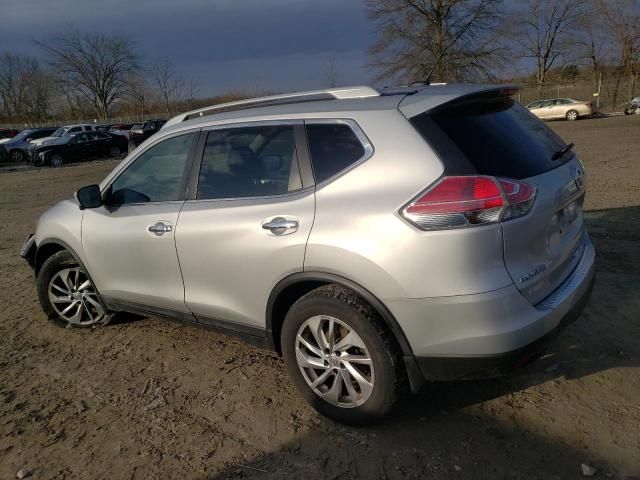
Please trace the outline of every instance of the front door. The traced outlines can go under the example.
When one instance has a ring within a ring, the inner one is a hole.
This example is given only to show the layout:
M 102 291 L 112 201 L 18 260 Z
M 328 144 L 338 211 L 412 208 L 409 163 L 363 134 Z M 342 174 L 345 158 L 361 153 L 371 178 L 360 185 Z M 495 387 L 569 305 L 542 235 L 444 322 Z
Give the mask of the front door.
M 250 333 L 259 332 L 265 327 L 265 311 L 268 297 L 273 287 L 286 275 L 302 271 L 306 242 L 312 226 L 315 204 L 314 190 L 306 174 L 300 175 L 302 162 L 309 159 L 302 153 L 301 122 L 284 124 L 257 124 L 233 128 L 219 128 L 208 131 L 201 162 L 195 194 L 184 204 L 176 234 L 176 243 L 185 285 L 185 302 L 199 321 Z M 302 166 L 302 172 L 311 171 Z
M 85 210 L 82 227 L 82 240 L 90 274 L 99 292 L 110 301 L 153 307 L 158 310 L 188 312 L 184 302 L 184 289 L 175 247 L 175 231 L 186 193 L 186 185 L 198 133 L 194 132 L 171 137 L 155 143 L 135 158 L 115 179 L 103 193 L 107 204 L 99 208 Z

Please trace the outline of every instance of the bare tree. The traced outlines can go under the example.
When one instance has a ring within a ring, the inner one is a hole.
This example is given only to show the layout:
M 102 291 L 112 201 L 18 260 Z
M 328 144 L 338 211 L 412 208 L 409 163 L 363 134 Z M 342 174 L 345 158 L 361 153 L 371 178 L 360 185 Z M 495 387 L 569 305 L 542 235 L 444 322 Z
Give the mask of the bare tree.
M 409 80 L 427 80 L 433 73 L 438 81 L 487 79 L 493 77 L 493 68 L 501 63 L 505 51 L 500 41 L 500 28 L 502 21 L 502 0 L 367 0 L 369 16 L 375 23 L 380 33 L 380 40 L 371 48 L 372 60 L 369 65 L 377 72 L 377 79 Z
M 45 120 L 48 115 L 51 105 L 54 91 L 49 73 L 44 71 L 36 59 L 17 55 L 6 52 L 0 59 L 0 100 L 3 106 L 4 115 L 9 119 L 15 121 L 25 121 L 29 123 Z
M 534 59 L 536 63 L 536 80 L 539 97 L 542 93 L 542 89 L 545 85 L 549 71 L 555 67 L 562 67 L 576 55 L 576 47 L 579 41 L 577 36 L 580 24 L 585 13 L 582 0 L 528 0 L 525 7 L 520 24 L 525 56 Z
M 135 116 L 141 120 L 144 120 L 147 110 L 151 105 L 154 96 L 151 87 L 145 77 L 145 75 L 137 74 L 130 76 L 127 96 L 128 100 L 126 107 L 132 108 Z
M 111 107 L 127 93 L 127 81 L 130 75 L 137 67 L 137 57 L 133 50 L 131 42 L 127 38 L 117 35 L 104 35 L 96 33 L 82 32 L 76 29 L 69 28 L 62 34 L 46 42 L 36 42 L 51 58 L 51 63 L 68 85 L 76 90 L 89 100 L 95 109 L 98 117 L 103 120 L 108 118 Z
M 167 116 L 171 116 L 172 112 L 172 107 L 179 110 L 181 102 L 192 100 L 195 96 L 197 88 L 196 81 L 188 79 L 176 70 L 174 65 L 166 58 L 162 58 L 148 68 L 151 86 L 156 90 Z
M 339 74 L 337 66 L 334 57 L 326 68 L 325 67 L 324 76 L 330 88 L 337 88 L 339 81 Z
M 616 62 L 619 66 L 616 76 L 616 82 L 612 98 L 612 106 L 616 105 L 622 78 L 626 75 L 628 83 L 628 97 L 632 98 L 635 93 L 640 72 L 640 0 L 599 0 L 599 10 L 604 18 L 614 44 Z

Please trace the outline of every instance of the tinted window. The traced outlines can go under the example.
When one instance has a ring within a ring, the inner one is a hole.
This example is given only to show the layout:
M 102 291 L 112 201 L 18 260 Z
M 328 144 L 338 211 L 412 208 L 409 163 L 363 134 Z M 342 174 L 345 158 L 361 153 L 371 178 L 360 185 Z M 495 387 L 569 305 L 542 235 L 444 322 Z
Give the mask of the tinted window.
M 363 157 L 365 153 L 364 147 L 351 128 L 345 124 L 334 123 L 332 124 L 313 124 L 307 125 L 307 133 L 310 151 L 316 182 L 319 183 L 337 174 Z
M 27 137 L 35 139 L 45 137 L 51 135 L 56 130 L 46 130 L 42 131 L 36 131 L 29 135 Z
M 449 174 L 479 174 L 522 179 L 540 174 L 561 164 L 563 160 L 551 161 L 552 154 L 564 146 L 564 142 L 552 131 L 525 108 L 508 97 L 468 101 L 444 108 L 432 113 L 426 112 L 411 119 L 412 123 L 437 152 L 445 166 L 445 171 Z M 566 155 L 563 159 L 568 159 L 572 155 Z
M 188 134 L 165 140 L 153 146 L 140 155 L 112 184 L 110 204 L 116 204 L 174 201 L 183 199 L 183 188 L 189 155 L 196 134 Z
M 293 126 L 259 126 L 253 127 L 213 130 L 208 135 L 200 171 L 197 195 L 198 199 L 240 198 L 247 197 L 277 195 L 301 189 L 301 182 L 298 167 Z

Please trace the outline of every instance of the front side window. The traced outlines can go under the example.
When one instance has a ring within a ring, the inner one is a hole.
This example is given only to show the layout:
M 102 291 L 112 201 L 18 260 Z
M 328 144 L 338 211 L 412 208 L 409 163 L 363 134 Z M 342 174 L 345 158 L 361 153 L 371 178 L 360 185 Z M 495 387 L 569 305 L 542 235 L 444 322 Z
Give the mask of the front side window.
M 364 147 L 350 126 L 342 123 L 331 123 L 327 124 L 307 124 L 307 134 L 309 146 L 316 182 L 319 183 L 335 175 L 359 160 L 365 155 Z
M 245 198 L 284 194 L 301 189 L 301 181 L 298 166 L 294 132 L 294 127 L 290 125 L 268 125 L 262 126 L 223 129 L 209 131 L 200 170 L 197 194 L 197 199 Z
M 184 135 L 173 137 L 155 144 L 143 153 L 112 183 L 109 203 L 113 205 L 120 205 L 130 203 L 161 202 L 183 200 L 186 169 L 191 149 L 196 137 L 196 132 Z

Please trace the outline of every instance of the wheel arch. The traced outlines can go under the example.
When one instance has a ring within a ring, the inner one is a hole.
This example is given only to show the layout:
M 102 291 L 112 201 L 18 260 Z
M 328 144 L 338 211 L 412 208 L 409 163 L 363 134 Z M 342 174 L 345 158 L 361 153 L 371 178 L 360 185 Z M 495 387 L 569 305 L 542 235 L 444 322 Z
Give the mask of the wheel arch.
M 56 238 L 46 238 L 37 246 L 33 266 L 36 277 L 42 266 L 51 256 L 61 251 L 66 251 L 74 257 L 74 259 L 83 270 L 93 285 L 99 300 L 106 312 L 107 308 L 98 290 L 96 285 L 84 263 L 80 257 L 70 245 L 64 241 Z
M 323 272 L 300 272 L 288 276 L 281 280 L 272 290 L 267 302 L 266 315 L 266 331 L 270 344 L 277 353 L 281 355 L 280 335 L 285 316 L 290 307 L 302 296 L 320 286 L 330 284 L 337 284 L 353 291 L 360 296 L 374 308 L 396 340 L 403 354 L 413 356 L 410 345 L 403 331 L 393 315 L 385 305 L 371 292 L 357 283 L 342 276 Z

